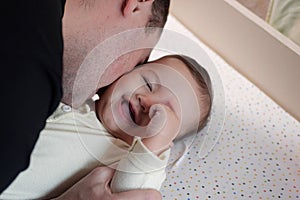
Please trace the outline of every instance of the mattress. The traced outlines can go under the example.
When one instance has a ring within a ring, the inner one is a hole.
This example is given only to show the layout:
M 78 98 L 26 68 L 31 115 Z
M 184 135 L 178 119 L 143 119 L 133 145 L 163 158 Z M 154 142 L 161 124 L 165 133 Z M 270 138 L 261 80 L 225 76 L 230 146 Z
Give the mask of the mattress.
M 213 76 L 213 84 L 215 95 L 212 113 L 207 126 L 194 136 L 175 143 L 167 170 L 167 177 L 161 189 L 163 199 L 173 200 L 218 199 L 300 199 L 300 123 L 291 116 L 258 88 L 235 70 L 220 57 L 199 40 L 174 17 L 170 16 L 160 41 L 150 58 L 153 59 L 164 54 L 175 53 L 186 54 L 196 58 Z

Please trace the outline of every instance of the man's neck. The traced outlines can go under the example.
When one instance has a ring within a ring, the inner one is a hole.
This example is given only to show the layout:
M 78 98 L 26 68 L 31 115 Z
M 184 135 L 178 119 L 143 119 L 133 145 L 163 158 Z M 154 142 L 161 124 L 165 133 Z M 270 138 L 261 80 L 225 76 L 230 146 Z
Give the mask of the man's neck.
M 72 105 L 72 94 L 75 77 L 75 75 L 74 73 L 70 73 L 68 69 L 67 71 L 65 67 L 63 73 L 63 93 L 62 102 L 69 105 Z

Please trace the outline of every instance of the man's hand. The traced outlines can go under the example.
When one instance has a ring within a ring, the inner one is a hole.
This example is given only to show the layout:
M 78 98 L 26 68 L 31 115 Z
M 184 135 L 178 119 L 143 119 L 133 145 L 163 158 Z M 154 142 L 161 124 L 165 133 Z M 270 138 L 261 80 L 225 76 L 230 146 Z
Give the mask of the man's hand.
M 55 198 L 55 200 L 122 200 L 160 200 L 162 199 L 161 195 L 158 191 L 154 190 L 135 190 L 119 193 L 112 193 L 110 189 L 109 184 L 111 180 L 114 173 L 113 169 L 106 167 L 97 167 L 89 174 L 81 180 L 59 197 Z

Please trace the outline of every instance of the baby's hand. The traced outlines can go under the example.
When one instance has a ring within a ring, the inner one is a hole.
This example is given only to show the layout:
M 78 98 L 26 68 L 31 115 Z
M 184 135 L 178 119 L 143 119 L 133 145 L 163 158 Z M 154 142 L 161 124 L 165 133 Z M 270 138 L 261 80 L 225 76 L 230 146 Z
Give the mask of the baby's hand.
M 160 104 L 156 104 L 150 107 L 149 116 L 151 119 L 148 125 L 147 126 L 146 130 L 147 135 L 154 135 L 151 137 L 146 137 L 142 139 L 143 142 L 146 147 L 153 152 L 158 155 L 170 147 L 172 144 L 173 139 L 176 137 L 179 131 L 180 125 L 180 121 L 178 117 L 173 110 L 171 110 L 168 106 Z

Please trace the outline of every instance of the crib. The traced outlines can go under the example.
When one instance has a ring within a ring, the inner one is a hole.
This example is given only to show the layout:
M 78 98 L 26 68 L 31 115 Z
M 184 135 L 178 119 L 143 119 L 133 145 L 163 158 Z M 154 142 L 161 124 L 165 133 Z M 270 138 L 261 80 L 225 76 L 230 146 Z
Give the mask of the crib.
M 214 51 L 200 40 L 172 14 L 167 21 L 166 29 L 159 43 L 149 59 L 153 59 L 167 53 L 185 53 L 191 56 L 196 56 L 200 54 L 198 61 L 208 68 L 213 68 L 217 74 L 213 79 L 219 79 L 215 84 L 219 87 L 209 124 L 199 133 L 186 141 L 177 142 L 172 150 L 172 155 L 167 170 L 167 177 L 161 189 L 163 199 L 174 200 L 217 199 L 300 199 L 300 125 L 298 120 L 283 108 L 252 82 L 233 67 Z M 178 47 L 173 44 L 180 43 L 180 36 L 199 47 L 198 51 L 193 47 L 188 47 L 188 42 L 184 41 Z M 171 43 L 166 42 L 170 37 L 170 32 L 179 35 L 177 41 L 175 36 Z
M 190 56 L 199 62 L 211 75 L 214 94 L 214 101 L 207 125 L 198 133 L 175 142 L 167 168 L 167 176 L 161 188 L 162 199 L 171 200 L 224 199 L 300 199 L 300 98 L 300 47 L 283 36 L 276 33 L 266 24 L 243 8 L 236 2 L 232 0 L 191 0 L 187 1 L 179 0 L 172 0 L 171 12 L 161 38 L 151 55 L 149 61 L 167 54 L 182 54 Z M 184 26 L 188 20 L 201 23 L 199 27 Z M 97 140 L 91 140 L 91 148 L 97 150 Z M 181 8 L 190 10 L 189 16 L 184 17 Z M 242 45 L 238 45 L 243 35 L 249 36 Z M 223 32 L 217 32 L 217 27 L 222 25 L 227 27 Z M 266 49 L 274 49 L 274 54 L 263 54 Z M 277 65 L 285 65 L 282 69 L 272 68 L 272 64 Z M 260 48 L 250 49 L 257 44 L 258 38 L 261 43 Z M 285 78 L 288 84 L 282 84 L 281 78 Z M 243 27 L 242 32 L 237 31 L 239 26 Z M 72 162 L 79 163 L 75 158 Z M 269 66 L 264 69 L 263 65 Z

